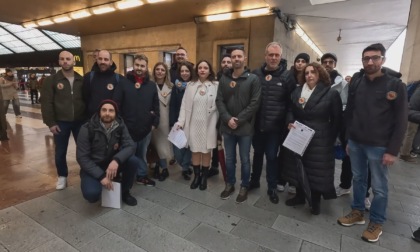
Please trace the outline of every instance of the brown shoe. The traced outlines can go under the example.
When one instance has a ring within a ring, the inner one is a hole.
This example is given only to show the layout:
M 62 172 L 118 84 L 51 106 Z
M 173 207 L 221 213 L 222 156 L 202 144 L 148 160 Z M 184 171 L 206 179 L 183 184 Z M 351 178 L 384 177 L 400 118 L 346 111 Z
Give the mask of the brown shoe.
M 221 196 L 220 194 L 221 199 L 225 200 L 230 198 L 231 195 L 234 191 L 235 190 L 234 185 L 227 183 L 226 184 L 224 191 L 222 191 Z
M 236 199 L 236 203 L 242 203 L 246 201 L 247 199 L 247 195 L 248 189 L 245 187 L 241 187 L 238 195 Z
M 350 212 L 350 213 L 345 216 L 341 217 L 337 220 L 337 223 L 343 226 L 350 227 L 348 226 L 352 226 L 356 224 L 362 225 L 365 224 L 364 213 L 358 210 L 354 209 Z
M 399 158 L 404 161 L 406 162 L 413 163 L 417 163 L 417 158 L 415 158 L 410 155 L 400 155 Z
M 361 238 L 365 241 L 370 242 L 376 242 L 378 241 L 380 236 L 382 233 L 382 225 L 371 222 L 370 222 L 367 228 L 363 233 Z

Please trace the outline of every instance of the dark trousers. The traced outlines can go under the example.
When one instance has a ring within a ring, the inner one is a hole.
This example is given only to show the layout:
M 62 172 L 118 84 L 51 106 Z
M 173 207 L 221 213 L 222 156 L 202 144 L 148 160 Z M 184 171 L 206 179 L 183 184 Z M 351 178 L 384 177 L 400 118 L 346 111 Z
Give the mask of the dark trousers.
M 350 157 L 347 154 L 342 161 L 342 169 L 340 177 L 340 184 L 339 186 L 344 189 L 348 189 L 350 188 L 352 184 L 353 176 L 351 165 Z M 369 169 L 368 174 L 368 183 L 367 188 L 366 197 L 369 197 L 370 193 L 369 194 L 369 190 L 371 187 L 371 173 Z
M 1 104 L 0 105 L 0 139 L 1 141 L 6 140 L 8 140 L 7 133 L 7 127 L 6 114 L 5 116 L 6 111 L 4 110 L 4 106 L 2 106 L 2 104 L 3 100 L 0 100 Z
M 68 146 L 70 136 L 71 132 L 76 143 L 77 138 L 80 128 L 83 123 L 82 121 L 68 122 L 58 121 L 57 124 L 61 131 L 56 135 L 54 135 L 55 147 L 55 161 L 57 169 L 58 176 L 67 177 L 68 175 L 68 168 L 66 158 Z
M 212 156 L 211 167 L 218 168 L 219 162 L 218 152 L 218 148 L 217 147 L 213 149 L 212 152 Z
M 38 90 L 36 89 L 31 89 L 30 91 L 31 99 L 32 103 L 37 102 L 38 102 Z M 35 100 L 34 102 L 34 98 L 35 96 Z
M 81 187 L 82 193 L 84 198 L 91 203 L 97 202 L 101 197 L 102 189 L 103 187 L 100 181 L 82 170 L 80 171 L 81 183 Z M 122 194 L 128 193 L 131 188 L 132 188 L 137 170 L 138 161 L 136 156 L 132 155 L 124 164 L 120 166 L 118 170 L 118 174 L 122 172 L 121 188 Z
M 252 167 L 251 181 L 255 182 L 259 182 L 261 176 L 263 164 L 264 154 L 266 158 L 266 178 L 268 185 L 268 190 L 275 190 L 277 185 L 278 160 L 277 156 L 280 143 L 280 135 L 276 133 L 268 133 L 256 131 L 253 137 L 252 143 L 254 150 L 253 164 Z

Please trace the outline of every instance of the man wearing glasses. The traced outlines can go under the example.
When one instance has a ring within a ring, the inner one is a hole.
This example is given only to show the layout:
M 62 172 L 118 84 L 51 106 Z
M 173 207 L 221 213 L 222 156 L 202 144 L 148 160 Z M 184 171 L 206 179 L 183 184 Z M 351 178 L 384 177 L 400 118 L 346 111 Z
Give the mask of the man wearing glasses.
M 386 211 L 388 200 L 388 169 L 395 161 L 404 136 L 407 125 L 407 97 L 406 86 L 399 78 L 401 74 L 382 67 L 385 61 L 385 47 L 380 43 L 369 46 L 363 50 L 362 57 L 363 69 L 358 73 L 354 74 L 349 90 L 349 96 L 345 113 L 348 141 L 346 150 L 351 159 L 353 176 L 353 201 L 351 205 L 352 211 L 347 215 L 336 220 L 342 226 L 352 226 L 356 224 L 365 224 L 364 214 L 365 208 L 364 202 L 367 185 L 368 169 L 370 169 L 372 186 L 374 196 L 371 204 L 369 225 L 362 235 L 362 239 L 369 242 L 377 242 L 382 232 L 382 226 L 386 220 Z
M 177 50 L 175 54 L 175 62 L 171 65 L 170 72 L 170 77 L 171 77 L 170 81 L 174 84 L 177 79 L 180 80 L 180 78 L 177 73 L 177 70 L 180 63 L 187 62 L 188 58 L 187 52 L 186 49 L 180 46 Z M 195 64 L 190 63 L 193 65 Z

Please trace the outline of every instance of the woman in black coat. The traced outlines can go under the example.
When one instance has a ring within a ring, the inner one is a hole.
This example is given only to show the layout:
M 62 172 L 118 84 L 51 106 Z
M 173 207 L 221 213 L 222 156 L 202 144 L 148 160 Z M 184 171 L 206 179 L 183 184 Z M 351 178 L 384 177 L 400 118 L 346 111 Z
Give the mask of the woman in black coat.
M 311 193 L 312 208 L 311 213 L 317 216 L 320 212 L 320 200 L 322 195 L 324 199 L 331 199 L 336 198 L 334 183 L 334 172 L 335 168 L 334 149 L 334 144 L 340 129 L 342 118 L 342 104 L 339 93 L 335 90 L 330 89 L 330 79 L 328 73 L 320 64 L 314 62 L 307 65 L 304 71 L 305 79 L 305 84 L 296 88 L 291 96 L 292 104 L 288 114 L 289 130 L 295 121 L 302 123 L 316 131 L 304 154 L 301 158 L 304 170 L 307 176 Z M 290 155 L 286 154 L 285 163 L 285 168 L 283 172 L 284 178 L 297 186 L 297 193 L 295 197 L 286 201 L 286 205 L 291 206 L 305 204 L 305 195 L 302 185 L 298 183 L 297 176 L 297 161 L 296 156 L 287 150 Z

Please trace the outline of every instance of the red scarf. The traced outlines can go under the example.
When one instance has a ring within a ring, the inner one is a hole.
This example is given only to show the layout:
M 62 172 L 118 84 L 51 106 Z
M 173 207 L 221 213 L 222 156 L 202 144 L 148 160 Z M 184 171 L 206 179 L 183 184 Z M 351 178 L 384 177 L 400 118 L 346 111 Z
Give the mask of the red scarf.
M 144 77 L 141 77 L 136 74 L 134 74 L 134 76 L 137 84 L 138 82 L 140 85 L 143 84 L 144 80 Z

